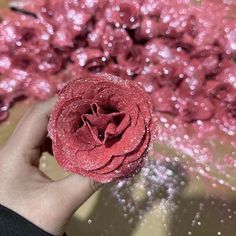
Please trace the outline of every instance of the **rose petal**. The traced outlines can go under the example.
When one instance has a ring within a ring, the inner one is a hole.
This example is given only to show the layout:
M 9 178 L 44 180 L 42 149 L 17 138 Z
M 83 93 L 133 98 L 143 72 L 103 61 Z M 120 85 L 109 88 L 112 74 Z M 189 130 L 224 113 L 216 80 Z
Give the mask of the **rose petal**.
M 124 161 L 124 164 L 128 164 L 133 162 L 141 158 L 143 158 L 143 157 L 147 150 L 149 145 L 150 139 L 150 133 L 148 130 L 147 132 L 143 138 L 142 142 L 140 143 L 138 148 L 132 152 L 126 155 L 126 157 Z
M 93 171 L 93 172 L 98 174 L 101 175 L 102 175 L 112 172 L 118 168 L 124 161 L 124 159 L 127 157 L 124 155 L 122 156 L 115 156 L 111 158 L 111 161 L 101 168 Z
M 60 105 L 60 110 L 58 112 L 59 115 L 56 118 L 54 122 L 58 125 L 56 127 L 57 131 L 57 134 L 55 134 L 66 141 L 62 142 L 66 144 L 63 144 L 68 148 L 75 151 L 80 150 L 86 150 L 94 148 L 95 144 L 95 143 L 89 130 L 86 124 L 82 125 L 82 127 L 78 129 L 77 125 L 82 123 L 82 117 L 81 119 L 82 114 L 86 113 L 90 108 L 90 101 L 83 100 L 83 101 L 77 99 L 73 99 L 69 101 L 68 101 L 61 106 Z
M 83 166 L 83 169 L 89 171 L 101 168 L 103 166 L 108 163 L 112 156 L 124 155 L 129 153 L 136 149 L 142 141 L 143 137 L 145 134 L 145 126 L 143 118 L 140 114 L 139 114 L 138 121 L 135 127 L 129 126 L 121 137 L 118 140 L 120 141 L 115 140 L 113 144 L 110 140 L 110 142 L 105 144 L 104 146 L 100 146 L 93 150 L 77 152 L 75 159 L 73 162 L 77 166 Z M 132 137 L 134 138 L 129 138 Z
M 59 99 L 65 101 L 70 99 L 74 97 L 81 97 L 90 86 L 94 84 L 98 83 L 98 82 L 97 78 L 96 80 L 91 79 L 91 80 L 88 78 L 84 78 L 86 79 L 79 79 L 73 80 L 67 83 L 67 85 L 60 91 L 59 95 Z M 75 92 L 75 88 L 77 88 L 76 90 Z

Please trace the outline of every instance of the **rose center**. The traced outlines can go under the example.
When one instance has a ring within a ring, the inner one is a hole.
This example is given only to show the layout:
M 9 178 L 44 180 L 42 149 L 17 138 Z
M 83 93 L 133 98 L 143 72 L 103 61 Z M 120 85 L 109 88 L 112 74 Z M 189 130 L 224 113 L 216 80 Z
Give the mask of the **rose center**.
M 31 62 L 30 58 L 27 58 L 27 56 L 23 57 L 21 56 L 16 57 L 13 61 L 13 65 L 17 67 L 17 68 L 26 69 L 28 68 L 31 63 Z
M 228 91 L 228 90 L 227 86 L 223 85 L 221 86 L 219 86 L 218 91 L 216 91 L 215 97 L 220 100 L 222 100 L 226 95 Z
M 22 30 L 21 34 L 22 32 L 22 38 L 21 36 L 22 41 L 26 42 L 30 41 L 34 39 L 35 35 L 34 29 L 26 28 L 24 29 L 22 29 Z
M 101 107 L 104 114 L 108 114 L 120 112 L 114 107 L 109 106 L 105 107 L 107 106 L 103 106 Z
M 102 142 L 104 140 L 105 134 L 104 130 L 98 130 L 98 137 Z
M 115 107 L 109 106 L 99 106 L 96 104 L 92 104 L 90 109 L 83 115 L 81 121 L 78 126 L 78 128 L 81 128 L 84 124 L 87 125 L 90 131 L 96 142 L 97 142 L 100 146 L 103 142 L 104 144 L 113 139 L 118 137 L 123 134 L 124 129 L 121 124 L 125 116 L 124 112 L 119 112 Z

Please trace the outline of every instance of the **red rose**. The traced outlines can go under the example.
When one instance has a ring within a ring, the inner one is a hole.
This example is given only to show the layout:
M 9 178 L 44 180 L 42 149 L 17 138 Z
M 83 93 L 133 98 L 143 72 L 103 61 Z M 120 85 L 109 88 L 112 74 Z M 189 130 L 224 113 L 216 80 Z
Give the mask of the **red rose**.
M 70 11 L 71 10 L 75 10 L 75 12 L 80 12 L 78 11 L 85 12 L 90 14 L 94 14 L 97 13 L 97 9 L 98 10 L 106 5 L 106 0 L 64 0 L 64 4 L 66 9 Z
M 158 36 L 159 30 L 159 26 L 158 22 L 155 17 L 150 17 L 144 16 L 141 22 L 140 27 L 136 29 L 135 34 L 135 39 L 139 41 L 143 40 L 147 40 L 152 39 Z
M 8 53 L 9 51 L 9 42 L 11 42 L 12 41 L 11 34 L 10 34 L 6 31 L 9 29 L 10 31 L 8 32 L 12 32 L 12 29 L 10 28 L 6 28 L 6 26 L 7 22 L 5 21 L 0 17 L 0 53 Z M 0 13 L 2 13 L 1 11 Z
M 54 74 L 60 71 L 63 65 L 63 59 L 59 53 L 56 53 L 56 51 L 52 49 L 49 50 L 40 52 L 35 59 L 36 66 L 35 70 L 42 73 L 53 74 Z
M 155 16 L 160 16 L 160 14 L 163 8 L 166 4 L 167 1 L 165 0 L 158 0 L 160 1 L 154 0 L 142 0 L 141 12 L 143 16 L 144 15 L 153 16 L 157 17 Z
M 206 94 L 210 97 L 215 104 L 218 109 L 218 110 L 222 110 L 227 113 L 230 113 L 226 116 L 224 116 L 225 120 L 228 116 L 229 120 L 235 118 L 236 114 L 236 92 L 234 87 L 229 83 L 217 81 L 211 80 L 213 81 L 208 81 L 206 85 L 206 91 L 205 89 Z M 218 111 L 216 116 L 217 116 L 219 112 Z
M 177 115 L 178 113 L 178 111 L 176 107 L 176 100 L 177 100 L 175 92 L 171 90 L 171 89 L 167 87 L 164 87 L 157 90 L 153 93 L 151 95 L 152 100 L 154 108 L 157 111 L 167 113 L 173 115 Z
M 35 9 L 34 11 L 37 16 L 41 22 L 50 27 L 50 25 L 53 26 L 57 26 L 63 24 L 61 23 L 65 23 L 65 15 L 64 0 L 49 0 L 51 1 L 43 0 L 39 0 L 41 1 L 37 4 L 31 4 L 34 5 Z
M 225 26 L 225 35 L 223 39 L 221 41 L 222 46 L 225 47 L 226 53 L 227 54 L 234 56 L 236 55 L 236 46 L 235 48 L 236 42 L 236 23 L 234 22 L 230 22 L 230 24 Z
M 139 75 L 135 77 L 135 81 L 139 83 L 141 85 L 142 85 L 146 92 L 151 93 L 152 93 L 159 89 L 159 86 L 156 79 L 156 78 L 157 77 L 152 74 L 143 74 Z
M 181 81 L 185 78 L 185 75 L 183 73 L 183 67 L 180 63 L 172 64 L 165 63 L 161 63 L 157 65 L 150 64 L 149 66 L 145 67 L 145 73 L 150 74 L 156 78 L 157 83 L 161 86 L 166 86 L 174 88 L 176 88 L 180 82 Z
M 143 70 L 146 62 L 145 63 L 144 49 L 142 46 L 136 45 L 135 45 L 128 51 L 122 54 L 119 54 L 117 57 L 117 61 L 120 66 L 123 67 L 125 72 L 130 76 L 134 76 L 132 75 L 138 74 Z
M 215 118 L 217 121 L 222 127 L 225 130 L 230 134 L 235 135 L 236 131 L 236 111 L 235 100 L 233 105 L 232 103 L 232 107 L 226 107 L 221 105 L 223 104 L 217 104 Z
M 236 94 L 234 88 L 228 83 L 212 80 L 211 80 L 207 82 L 205 86 L 205 92 L 210 98 L 219 100 L 221 103 L 228 102 L 232 101 L 233 94 Z
M 76 5 L 76 1 L 72 1 L 68 0 L 69 1 L 65 1 L 65 9 L 62 9 L 66 11 L 62 14 L 65 16 L 66 21 L 68 21 L 68 26 L 70 26 L 73 31 L 80 33 L 87 27 L 88 27 L 88 23 L 92 16 L 92 13 L 88 12 L 86 8 L 84 10 L 82 7 L 79 2 L 78 0 Z
M 210 45 L 212 46 L 206 46 L 202 51 L 200 47 L 199 49 L 198 47 L 192 50 L 191 54 L 191 58 L 195 58 L 195 59 L 200 61 L 200 64 L 202 64 L 203 70 L 206 75 L 210 75 L 211 76 L 219 73 L 220 67 L 222 66 L 221 57 L 222 49 L 218 46 Z
M 101 74 L 96 76 L 81 78 L 70 82 L 60 91 L 58 102 L 51 116 L 49 124 L 49 132 L 53 142 L 53 148 L 55 156 L 61 166 L 66 170 L 86 176 L 100 182 L 106 182 L 127 177 L 139 171 L 143 164 L 145 154 L 148 148 L 151 136 L 152 128 L 152 119 L 151 115 L 152 109 L 150 98 L 140 86 L 130 81 L 125 81 L 117 77 L 106 74 Z
M 88 35 L 87 42 L 88 40 L 88 45 L 93 48 L 99 48 L 101 46 L 102 38 L 103 35 L 106 27 L 105 27 L 107 23 L 106 22 L 104 19 L 100 19 L 96 24 L 94 27 L 94 28 Z
M 168 64 L 176 63 L 180 60 L 182 63 L 182 64 L 189 60 L 189 58 L 183 53 L 178 52 L 176 49 L 170 47 L 170 43 L 164 39 L 158 38 L 156 38 L 149 41 L 148 42 L 145 46 L 145 49 L 146 57 L 150 62 L 155 64 L 164 63 L 170 63 Z
M 189 32 L 189 31 L 193 30 L 193 28 L 195 21 L 194 13 L 193 8 L 189 5 L 185 3 L 177 3 L 177 0 L 172 1 L 164 6 L 161 12 L 160 17 L 160 22 L 163 24 L 164 34 L 169 35 L 175 37 L 187 31 Z
M 55 79 L 49 76 L 44 76 L 43 78 L 40 76 L 36 74 L 29 74 L 28 77 L 25 90 L 25 94 L 28 96 L 36 98 L 40 100 L 45 100 L 51 97 L 55 94 L 57 90 L 57 86 L 56 81 Z
M 11 51 L 20 53 L 24 53 L 32 55 L 36 55 L 38 53 L 42 50 L 47 50 L 50 46 L 50 41 L 51 37 L 49 33 L 47 32 L 47 28 L 36 19 L 32 17 L 18 14 L 10 14 L 5 17 L 3 22 L 1 26 L 0 38 L 4 39 L 4 45 L 8 47 L 8 51 Z
M 105 73 L 112 74 L 116 76 L 121 77 L 123 79 L 131 79 L 131 78 L 127 73 L 127 72 L 124 67 L 120 66 L 122 65 L 117 64 L 110 62 L 112 63 L 110 63 L 104 68 L 103 72 Z
M 36 14 L 39 19 L 43 24 L 47 26 L 48 30 L 53 34 L 56 39 L 57 44 L 60 40 L 61 42 L 58 44 L 63 44 L 70 45 L 73 38 L 83 33 L 88 23 L 92 16 L 92 14 L 84 9 L 82 9 L 79 3 L 75 1 L 66 0 L 49 0 L 51 1 L 44 0 L 41 4 L 37 6 Z M 62 37 L 66 37 L 65 41 Z
M 217 55 L 209 55 L 209 56 L 201 58 L 200 60 L 203 66 L 204 72 L 207 75 L 211 75 L 216 73 L 219 65 L 220 64 L 219 60 L 219 56 Z
M 70 50 L 74 47 L 74 43 L 73 41 L 77 34 L 68 27 L 68 25 L 63 25 L 60 27 L 58 27 L 53 36 L 52 43 L 53 47 L 56 48 L 63 50 Z
M 107 59 L 102 51 L 98 49 L 88 48 L 82 48 L 78 49 L 74 52 L 73 53 L 71 57 L 72 61 L 79 65 L 79 66 L 83 67 L 92 72 L 101 72 L 102 70 L 105 66 L 107 62 Z
M 11 100 L 12 100 L 20 95 L 23 95 L 24 93 L 24 85 L 26 84 L 27 80 L 28 73 L 22 70 L 17 69 L 13 69 L 4 74 L 4 78 L 1 78 L 0 81 L 0 95 L 4 97 L 4 98 L 8 98 Z
M 227 66 L 221 73 L 217 75 L 216 80 L 218 80 L 218 81 L 231 84 L 233 88 L 234 87 L 236 90 L 236 65 L 234 64 L 230 64 L 228 68 Z
M 195 60 L 193 60 L 184 68 L 183 72 L 185 76 L 185 77 L 181 83 L 180 88 L 180 90 L 182 94 L 190 95 L 194 95 L 199 94 L 202 92 L 205 79 L 205 75 L 202 66 L 199 61 Z
M 14 99 L 19 97 L 23 95 L 25 95 L 24 90 L 24 86 L 27 81 L 27 76 L 28 74 L 24 71 L 15 69 L 11 69 L 13 70 L 10 70 L 4 74 L 4 77 L 0 77 L 0 122 L 4 120 L 8 117 L 9 111 L 10 106 Z
M 198 120 L 202 120 L 202 121 L 211 119 L 213 117 L 215 110 L 215 108 L 210 99 L 204 97 L 200 95 L 201 96 L 195 97 L 189 98 L 189 101 L 185 101 L 181 108 L 180 109 L 180 115 L 181 119 L 185 122 L 193 122 Z
M 11 65 L 12 61 L 10 56 L 6 54 L 0 54 L 0 75 L 3 74 L 9 70 Z
M 118 55 L 122 54 L 125 52 L 130 50 L 132 46 L 133 43 L 132 40 L 126 31 L 122 29 L 118 29 L 114 30 L 112 28 L 108 27 L 107 27 L 103 36 L 102 47 L 106 54 L 115 57 Z
M 29 54 L 24 53 L 20 53 L 16 52 L 16 53 L 12 58 L 10 69 L 15 68 L 21 70 L 27 71 L 28 72 L 32 72 L 35 68 L 35 60 L 34 62 L 33 57 L 28 55 Z
M 139 21 L 141 16 L 140 13 L 140 5 L 134 0 L 127 1 L 123 0 L 111 0 L 110 3 L 105 12 L 105 16 L 107 21 L 115 25 L 116 27 L 121 28 L 136 29 L 139 25 Z

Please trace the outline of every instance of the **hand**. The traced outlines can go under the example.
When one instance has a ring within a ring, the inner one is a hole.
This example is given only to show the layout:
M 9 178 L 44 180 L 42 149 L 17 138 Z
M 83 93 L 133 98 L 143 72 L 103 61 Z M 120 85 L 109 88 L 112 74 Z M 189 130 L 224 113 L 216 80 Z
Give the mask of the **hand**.
M 0 204 L 1 204 L 16 212 L 45 231 L 54 235 L 62 235 L 68 222 L 73 214 L 96 190 L 100 186 L 89 179 L 76 175 L 72 175 L 62 180 L 54 182 L 46 176 L 43 172 L 39 170 L 39 161 L 41 154 L 41 146 L 47 135 L 47 128 L 49 116 L 52 108 L 55 103 L 55 98 L 47 102 L 41 103 L 33 107 L 25 116 L 19 124 L 15 131 L 6 144 L 0 151 L 0 181 L 1 185 L 0 192 Z

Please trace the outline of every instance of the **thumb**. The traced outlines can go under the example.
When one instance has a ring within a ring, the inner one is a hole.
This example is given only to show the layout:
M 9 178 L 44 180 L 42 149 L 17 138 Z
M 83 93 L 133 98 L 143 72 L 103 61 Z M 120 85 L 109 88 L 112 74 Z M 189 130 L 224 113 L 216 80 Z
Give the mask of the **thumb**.
M 67 205 L 69 207 L 66 209 L 70 209 L 72 213 L 78 209 L 90 196 L 100 188 L 103 184 L 99 183 L 96 182 L 88 178 L 79 175 L 74 174 L 70 176 L 69 176 L 64 179 L 54 182 L 55 187 L 61 191 L 61 192 L 66 193 L 66 198 L 63 199 L 63 204 Z

